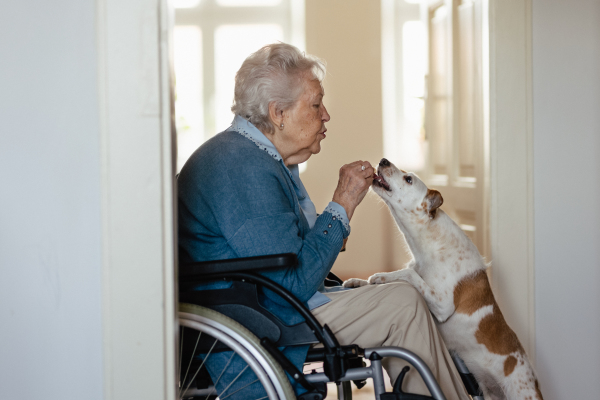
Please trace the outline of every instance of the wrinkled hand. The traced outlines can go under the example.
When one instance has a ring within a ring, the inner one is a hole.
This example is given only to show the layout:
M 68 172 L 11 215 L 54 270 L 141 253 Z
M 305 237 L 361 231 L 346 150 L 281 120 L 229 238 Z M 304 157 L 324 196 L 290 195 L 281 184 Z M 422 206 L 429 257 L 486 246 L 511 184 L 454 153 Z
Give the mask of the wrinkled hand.
M 365 196 L 373 181 L 374 169 L 368 161 L 357 161 L 345 165 L 340 168 L 338 185 L 334 193 L 332 200 L 345 208 L 348 218 L 351 219 L 355 209 Z

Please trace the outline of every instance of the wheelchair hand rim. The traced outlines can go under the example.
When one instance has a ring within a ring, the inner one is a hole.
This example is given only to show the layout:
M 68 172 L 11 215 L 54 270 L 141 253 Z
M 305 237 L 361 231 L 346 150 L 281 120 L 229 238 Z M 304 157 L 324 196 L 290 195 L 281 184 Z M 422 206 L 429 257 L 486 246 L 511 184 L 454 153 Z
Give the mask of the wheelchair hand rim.
M 250 342 L 233 330 L 211 319 L 191 313 L 179 312 L 180 326 L 195 329 L 208 334 L 222 342 L 242 357 L 242 358 L 250 367 L 255 373 L 265 389 L 270 399 L 285 399 L 285 392 L 279 381 L 270 379 L 269 376 L 274 376 L 275 372 L 268 362 L 258 350 Z

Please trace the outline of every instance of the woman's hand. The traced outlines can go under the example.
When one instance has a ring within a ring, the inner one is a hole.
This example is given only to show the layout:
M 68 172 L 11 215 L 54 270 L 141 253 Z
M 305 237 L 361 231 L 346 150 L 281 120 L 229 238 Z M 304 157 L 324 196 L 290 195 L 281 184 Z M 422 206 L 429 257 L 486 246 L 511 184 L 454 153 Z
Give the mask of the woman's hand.
M 351 219 L 355 209 L 365 196 L 373 181 L 374 169 L 368 161 L 358 161 L 342 166 L 339 173 L 339 178 L 338 185 L 331 200 L 343 206 L 347 213 L 348 219 Z

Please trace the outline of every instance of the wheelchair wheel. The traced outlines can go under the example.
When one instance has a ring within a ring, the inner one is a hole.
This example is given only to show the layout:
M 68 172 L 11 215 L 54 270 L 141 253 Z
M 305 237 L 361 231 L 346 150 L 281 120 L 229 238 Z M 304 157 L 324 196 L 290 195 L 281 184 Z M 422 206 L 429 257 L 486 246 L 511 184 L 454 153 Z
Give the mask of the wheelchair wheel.
M 337 390 L 338 400 L 351 400 L 352 398 L 352 391 L 351 382 L 349 381 L 344 381 L 337 385 Z
M 295 399 L 295 394 L 285 373 L 278 363 L 263 349 L 258 338 L 237 322 L 213 310 L 196 305 L 179 303 L 180 340 L 179 359 L 179 399 L 217 399 L 221 400 L 250 399 Z

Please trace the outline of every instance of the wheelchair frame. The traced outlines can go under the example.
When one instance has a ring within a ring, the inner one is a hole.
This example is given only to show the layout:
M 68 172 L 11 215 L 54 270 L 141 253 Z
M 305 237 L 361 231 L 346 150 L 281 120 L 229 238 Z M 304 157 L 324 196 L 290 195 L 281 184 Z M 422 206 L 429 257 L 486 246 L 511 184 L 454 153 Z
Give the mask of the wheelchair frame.
M 307 308 L 286 289 L 256 272 L 282 268 L 294 268 L 297 264 L 297 258 L 294 253 L 194 263 L 179 267 L 180 304 L 194 304 L 214 310 L 238 322 L 260 339 L 259 352 L 268 353 L 287 373 L 308 390 L 308 395 L 304 394 L 297 399 L 322 399 L 325 382 L 336 382 L 340 388 L 342 382 L 357 381 L 373 379 L 376 400 L 423 400 L 427 399 L 446 400 L 444 395 L 427 365 L 414 352 L 398 347 L 382 347 L 362 349 L 356 345 L 341 346 L 327 325 L 322 326 Z M 392 393 L 386 393 L 381 362 L 383 357 L 395 357 L 405 360 L 419 372 L 432 397 L 405 393 L 401 389 L 403 378 L 409 368 L 405 367 L 397 379 Z M 275 316 L 258 304 L 256 287 L 264 287 L 274 292 L 286 301 L 304 318 L 304 322 L 291 327 L 284 324 Z M 311 344 L 322 343 L 323 349 L 311 350 L 310 361 L 323 361 L 324 372 L 305 374 L 297 369 L 277 348 L 286 346 Z M 223 289 L 197 291 L 192 289 L 200 283 L 220 280 L 233 281 L 235 286 L 234 295 Z M 260 367 L 270 369 L 266 358 L 259 358 Z M 257 353 L 255 342 L 248 348 L 239 350 Z M 255 323 L 248 324 L 248 313 L 252 314 Z M 370 366 L 364 366 L 362 358 L 370 359 Z M 268 398 L 279 398 L 274 392 L 270 392 Z M 358 358 L 361 366 L 356 366 Z M 221 334 L 214 330 L 213 335 Z M 210 325 L 208 318 L 204 323 Z

